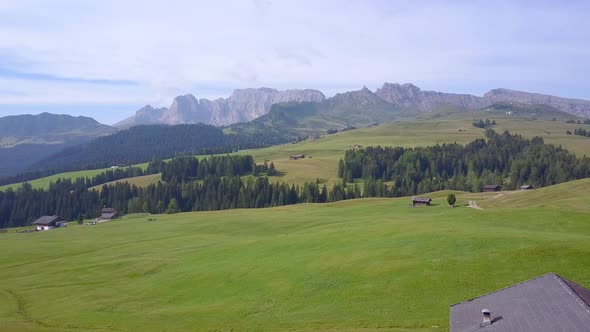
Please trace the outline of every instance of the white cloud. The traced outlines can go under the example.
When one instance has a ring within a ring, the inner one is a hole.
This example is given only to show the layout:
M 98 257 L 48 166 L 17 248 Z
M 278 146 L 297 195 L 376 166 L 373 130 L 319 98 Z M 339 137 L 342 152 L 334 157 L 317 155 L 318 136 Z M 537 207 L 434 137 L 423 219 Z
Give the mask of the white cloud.
M 565 95 L 564 86 L 582 92 L 583 78 L 590 74 L 586 58 L 590 52 L 590 32 L 585 26 L 589 6 L 582 4 L 566 5 L 532 2 L 413 2 L 371 1 L 346 2 L 338 1 L 113 1 L 21 1 L 4 4 L 0 10 L 0 53 L 11 57 L 2 62 L 16 70 L 74 78 L 136 81 L 138 86 L 116 86 L 2 78 L 0 91 L 13 91 L 0 94 L 0 103 L 150 103 L 167 106 L 175 95 L 191 92 L 204 97 L 214 97 L 211 90 L 193 91 L 194 86 L 217 85 L 219 92 L 246 86 L 307 87 L 333 91 L 343 87 L 368 85 L 374 87 L 385 81 L 414 82 L 426 88 L 441 90 L 452 88 L 461 92 L 482 92 L 499 84 L 521 89 L 534 88 Z

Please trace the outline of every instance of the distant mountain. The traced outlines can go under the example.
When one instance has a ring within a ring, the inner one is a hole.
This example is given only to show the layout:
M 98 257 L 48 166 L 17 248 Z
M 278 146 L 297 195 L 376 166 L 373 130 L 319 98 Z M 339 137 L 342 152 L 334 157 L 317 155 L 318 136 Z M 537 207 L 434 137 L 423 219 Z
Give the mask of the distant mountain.
M 375 93 L 391 104 L 403 107 L 415 108 L 423 112 L 431 111 L 443 105 L 450 105 L 467 109 L 478 109 L 488 107 L 497 103 L 516 103 L 524 105 L 545 105 L 550 106 L 567 113 L 579 116 L 590 118 L 590 101 L 578 99 L 572 99 L 540 94 L 504 89 L 495 89 L 488 92 L 481 97 L 465 94 L 455 94 L 421 90 L 417 87 L 411 84 L 398 84 L 386 83 L 379 89 Z
M 150 105 L 147 105 L 137 111 L 135 115 L 119 122 L 114 125 L 114 127 L 121 128 L 127 128 L 138 125 L 158 123 L 168 109 L 164 107 L 160 108 L 155 108 Z
M 88 139 L 101 136 L 111 134 L 117 131 L 115 128 L 102 124 L 89 117 L 52 114 L 48 113 L 42 113 L 37 115 L 23 115 L 9 116 L 0 118 L 0 147 L 11 147 L 21 144 L 61 144 L 76 140 L 84 139 Z
M 267 114 L 275 104 L 302 103 L 307 108 L 311 107 L 305 103 L 316 103 L 318 108 L 338 108 L 355 109 L 363 114 L 351 113 L 353 117 L 366 117 L 370 113 L 376 111 L 379 115 L 368 122 L 378 122 L 385 121 L 393 116 L 380 112 L 385 109 L 411 109 L 421 112 L 430 112 L 442 106 L 453 106 L 468 110 L 482 109 L 496 103 L 516 103 L 530 105 L 544 104 L 577 116 L 590 117 L 590 101 L 557 97 L 548 95 L 503 89 L 494 89 L 481 96 L 430 91 L 424 91 L 412 84 L 385 83 L 373 93 L 367 89 L 339 94 L 328 99 L 319 91 L 310 89 L 281 91 L 269 88 L 247 89 L 235 89 L 230 97 L 213 100 L 199 99 L 190 94 L 176 97 L 170 107 L 155 108 L 148 105 L 137 111 L 135 115 L 113 125 L 118 128 L 126 128 L 143 124 L 182 124 L 203 123 L 218 126 L 225 126 L 242 122 L 247 122 Z M 362 99 L 350 98 L 350 93 L 359 95 L 360 91 L 366 96 L 369 91 L 372 95 L 360 103 Z M 370 110 L 375 106 L 380 110 Z M 349 106 L 346 102 L 353 102 Z
M 314 135 L 325 132 L 330 129 L 342 129 L 352 127 L 364 127 L 383 122 L 390 122 L 415 115 L 419 113 L 414 109 L 397 106 L 387 102 L 364 86 L 363 89 L 339 94 L 320 102 L 294 102 L 274 104 L 268 113 L 250 122 L 244 123 L 239 123 L 229 126 L 230 130 L 237 133 L 260 132 L 273 132 L 287 140 L 300 136 Z
M 283 91 L 267 88 L 260 88 L 256 89 L 236 89 L 228 99 L 221 98 L 214 100 L 203 99 L 199 100 L 190 94 L 176 97 L 169 108 L 154 108 L 148 105 L 137 111 L 135 115 L 114 125 L 115 127 L 122 128 L 143 124 L 170 124 L 168 125 L 203 123 L 219 126 L 228 125 L 233 123 L 250 121 L 268 112 L 273 104 L 288 102 L 320 102 L 325 100 L 325 96 L 320 91 L 314 90 L 287 90 Z
M 86 142 L 98 137 L 109 135 L 117 131 L 115 128 L 101 124 L 92 118 L 80 116 L 76 117 L 46 113 L 35 115 L 25 115 L 9 116 L 0 118 L 0 161 L 0 177 L 13 175 L 24 171 L 30 166 L 42 159 L 65 148 Z
M 423 112 L 431 111 L 443 105 L 451 105 L 468 109 L 476 109 L 488 106 L 481 100 L 482 98 L 466 94 L 457 94 L 428 91 L 424 91 L 412 84 L 408 83 L 402 85 L 398 84 L 386 83 L 379 89 L 375 93 L 384 100 L 394 105 L 417 109 Z
M 590 118 L 590 101 L 586 100 L 559 97 L 548 95 L 518 91 L 506 89 L 495 89 L 486 93 L 482 98 L 487 105 L 499 102 L 509 102 L 532 105 L 547 105 L 567 113 L 588 118 Z

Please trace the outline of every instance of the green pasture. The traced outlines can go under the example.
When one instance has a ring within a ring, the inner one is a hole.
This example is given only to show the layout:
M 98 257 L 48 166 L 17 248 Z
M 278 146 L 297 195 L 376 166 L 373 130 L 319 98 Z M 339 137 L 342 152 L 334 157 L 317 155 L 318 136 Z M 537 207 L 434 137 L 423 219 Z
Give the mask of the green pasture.
M 0 330 L 5 331 L 190 331 L 448 331 L 449 305 L 549 272 L 554 272 L 590 288 L 590 221 L 588 217 L 589 179 L 533 191 L 513 193 L 474 194 L 457 192 L 458 208 L 449 208 L 445 202 L 446 192 L 432 193 L 433 207 L 409 208 L 409 198 L 352 200 L 329 204 L 307 204 L 274 208 L 160 215 L 134 215 L 115 221 L 92 226 L 71 225 L 67 228 L 34 233 L 0 233 L 0 251 L 5 253 L 0 261 Z M 467 208 L 468 201 L 475 201 L 482 209 Z

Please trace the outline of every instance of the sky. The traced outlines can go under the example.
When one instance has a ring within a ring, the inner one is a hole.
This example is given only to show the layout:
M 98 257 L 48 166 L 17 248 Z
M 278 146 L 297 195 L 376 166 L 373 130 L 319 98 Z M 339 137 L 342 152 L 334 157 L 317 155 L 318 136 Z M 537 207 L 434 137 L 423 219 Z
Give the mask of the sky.
M 159 1 L 111 0 L 92 1 L 40 0 L 4 1 L 0 7 L 0 116 L 47 112 L 90 116 L 109 125 L 129 116 L 144 105 L 169 106 L 175 96 L 190 93 L 199 98 L 228 97 L 235 88 L 258 87 L 319 89 L 327 95 L 368 87 L 374 91 L 385 82 L 400 83 L 411 82 L 425 90 L 481 95 L 491 89 L 500 87 L 590 100 L 588 80 L 590 76 L 590 1 L 496 1 L 458 0 L 454 1 L 324 0 Z

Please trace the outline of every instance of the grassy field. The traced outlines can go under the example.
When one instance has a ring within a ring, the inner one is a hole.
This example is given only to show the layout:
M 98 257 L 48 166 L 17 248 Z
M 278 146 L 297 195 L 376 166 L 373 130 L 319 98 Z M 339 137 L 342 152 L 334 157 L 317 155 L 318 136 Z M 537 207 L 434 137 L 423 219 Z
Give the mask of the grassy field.
M 56 174 L 49 176 L 29 181 L 33 188 L 41 188 L 45 189 L 49 188 L 50 183 L 55 182 L 59 179 L 75 179 L 81 177 L 86 177 L 91 178 L 97 175 L 106 171 L 111 170 L 110 168 L 101 168 L 103 169 L 88 170 L 68 172 Z M 0 192 L 9 188 L 15 189 L 22 185 L 22 182 L 18 183 L 0 186 Z M 147 163 L 144 163 L 133 166 L 145 168 L 147 167 Z
M 0 235 L 0 251 L 6 253 L 0 263 L 0 331 L 109 330 L 300 331 L 443 331 L 448 329 L 449 305 L 552 271 L 590 288 L 590 227 L 588 206 L 590 183 L 588 179 L 528 192 L 478 194 L 458 193 L 458 208 L 451 209 L 444 202 L 447 192 L 433 193 L 434 207 L 408 208 L 409 199 L 366 199 L 327 204 L 309 204 L 268 209 L 209 212 L 151 216 L 137 215 L 95 226 L 78 226 L 38 233 L 20 234 L 12 232 Z M 464 207 L 471 200 L 477 201 L 483 210 Z
M 151 184 L 155 184 L 159 181 L 161 181 L 161 173 L 156 174 L 152 174 L 141 176 L 121 179 L 119 180 L 108 182 L 105 184 L 109 185 L 126 182 L 132 185 L 135 185 L 139 187 L 146 187 Z M 94 189 L 101 191 L 103 184 L 89 188 Z
M 416 119 L 386 124 L 376 127 L 359 129 L 293 144 L 288 144 L 253 150 L 242 150 L 240 154 L 250 154 L 260 163 L 266 160 L 272 161 L 283 176 L 275 177 L 272 180 L 301 184 L 319 179 L 330 186 L 340 181 L 337 177 L 337 162 L 352 145 L 357 144 L 364 146 L 378 145 L 387 146 L 424 146 L 451 142 L 466 143 L 478 138 L 484 137 L 484 130 L 472 126 L 473 120 L 487 118 L 496 120 L 497 124 L 494 129 L 499 132 L 506 130 L 528 137 L 541 136 L 548 143 L 562 146 L 579 155 L 590 155 L 590 138 L 573 135 L 566 135 L 566 130 L 572 131 L 582 125 L 565 123 L 564 118 L 554 121 L 544 118 L 538 119 L 528 116 L 508 116 L 501 112 L 491 112 L 480 111 L 467 114 L 463 112 L 435 113 L 427 113 Z M 31 181 L 34 187 L 47 188 L 50 182 L 60 177 L 64 178 L 82 176 L 93 176 L 105 170 L 99 170 L 65 173 Z M 294 154 L 304 154 L 309 158 L 298 160 L 289 160 L 289 156 Z M 14 188 L 21 184 L 9 185 Z M 1 191 L 9 186 L 1 186 Z M 147 163 L 138 166 L 146 167 Z

